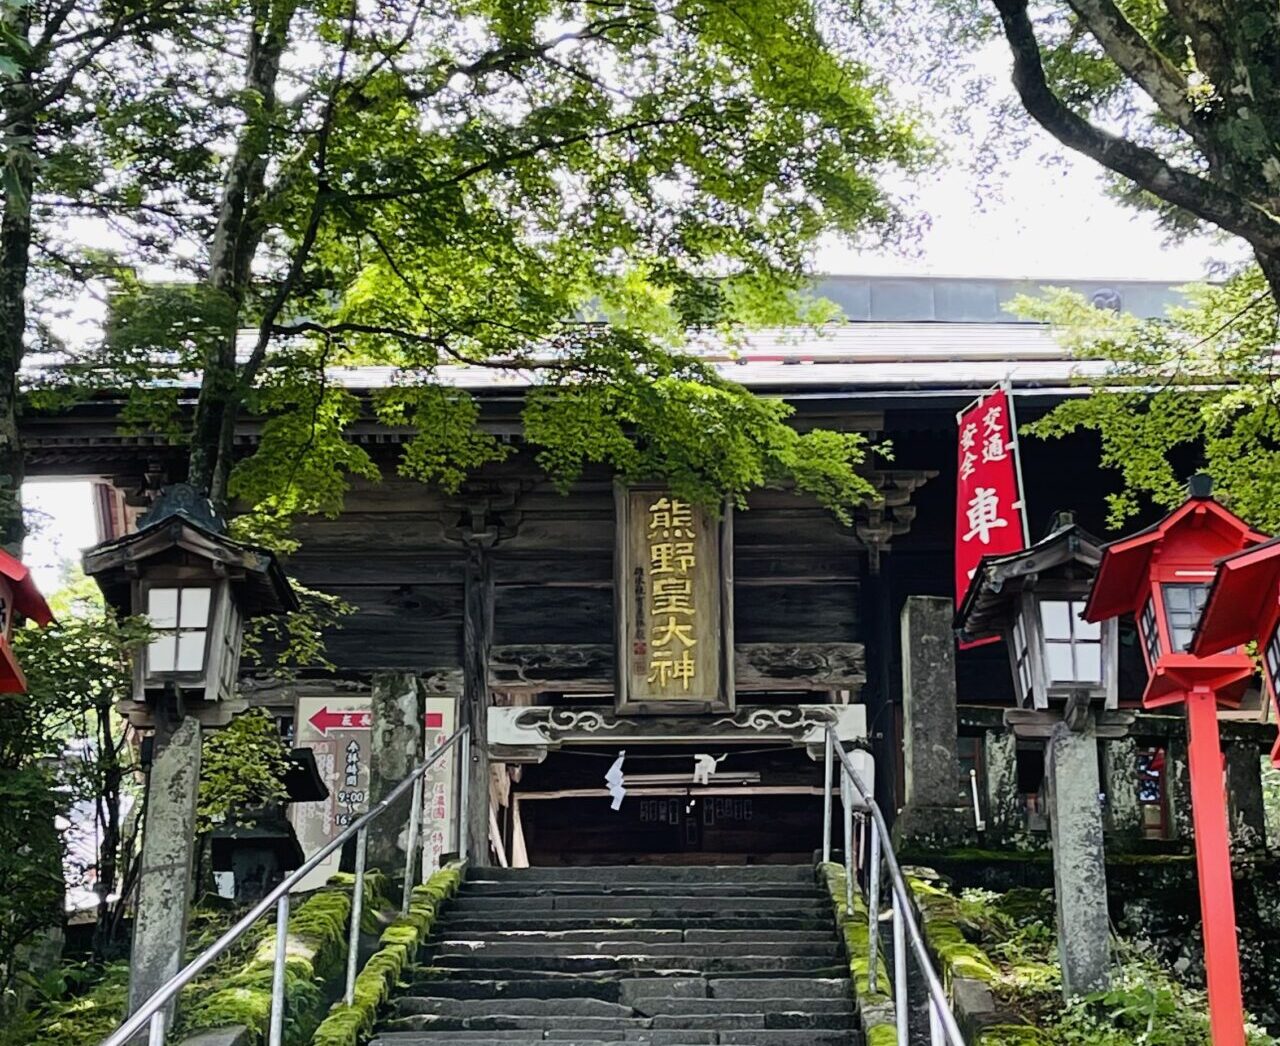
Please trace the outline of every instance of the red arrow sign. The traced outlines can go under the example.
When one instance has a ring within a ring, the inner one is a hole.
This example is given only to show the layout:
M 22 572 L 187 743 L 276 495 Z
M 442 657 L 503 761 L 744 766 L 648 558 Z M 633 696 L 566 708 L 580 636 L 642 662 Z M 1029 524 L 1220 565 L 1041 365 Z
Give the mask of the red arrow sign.
M 371 711 L 345 710 L 330 711 L 325 705 L 309 719 L 310 724 L 324 737 L 331 730 L 366 730 L 371 728 Z

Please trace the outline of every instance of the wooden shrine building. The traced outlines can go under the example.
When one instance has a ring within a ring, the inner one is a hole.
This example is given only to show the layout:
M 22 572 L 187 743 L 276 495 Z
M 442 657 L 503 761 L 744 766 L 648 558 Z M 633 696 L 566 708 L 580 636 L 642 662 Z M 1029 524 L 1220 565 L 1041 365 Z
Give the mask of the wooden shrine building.
M 764 490 L 719 520 L 656 489 L 620 490 L 604 471 L 587 475 L 565 496 L 555 491 L 521 442 L 517 413 L 526 385 L 521 375 L 454 367 L 442 375 L 477 397 L 485 427 L 515 446 L 508 460 L 474 474 L 455 496 L 397 476 L 395 462 L 406 432 L 366 419 L 349 431 L 385 469 L 381 483 L 356 482 L 339 517 L 304 519 L 286 571 L 307 586 L 337 595 L 356 609 L 326 641 L 333 672 L 315 672 L 287 686 L 245 675 L 248 701 L 269 706 L 290 734 L 317 720 L 304 706 L 333 716 L 372 699 L 374 734 L 381 728 L 379 696 L 408 689 L 424 701 L 457 700 L 452 723 L 472 709 L 492 810 L 481 808 L 472 835 L 490 839 L 498 859 L 516 863 L 808 861 L 821 838 L 821 745 L 826 724 L 873 755 L 877 794 L 890 811 L 911 798 L 904 760 L 903 606 L 911 595 L 952 599 L 957 410 L 995 383 L 1009 381 L 1022 422 L 1083 389 L 1072 380 L 1090 365 L 1072 360 L 1043 327 L 1015 320 L 1002 306 L 1036 285 L 1006 280 L 842 277 L 825 280 L 819 290 L 842 306 L 848 320 L 823 332 L 767 331 L 751 334 L 736 355 L 705 348 L 725 376 L 794 404 L 794 424 L 861 431 L 893 445 L 892 459 L 870 461 L 867 474 L 883 498 L 843 526 L 818 504 L 787 490 Z M 186 450 L 161 438 L 120 434 L 117 401 L 105 396 L 60 414 L 27 416 L 23 432 L 31 477 L 91 477 L 103 538 L 125 533 L 159 488 L 183 478 Z M 955 814 L 972 828 L 970 769 L 982 793 L 981 818 L 996 823 L 997 808 L 1036 827 L 1037 757 L 1013 751 L 997 775 L 988 768 L 1002 710 L 1013 705 L 1007 657 L 999 644 L 960 653 L 947 715 L 955 725 Z M 1103 535 L 1104 493 L 1115 484 L 1099 473 L 1096 441 L 1081 435 L 1053 442 L 1021 441 L 1032 540 L 1041 536 L 1058 510 L 1073 509 L 1082 527 Z M 1142 315 L 1159 315 L 1175 295 L 1169 285 L 1136 281 L 1070 283 L 1094 300 Z M 1132 644 L 1121 662 L 1121 704 L 1136 701 L 1145 680 Z M 357 392 L 382 386 L 390 372 L 372 369 L 334 371 L 334 378 Z M 625 800 L 613 810 L 605 775 L 624 749 Z M 1134 775 L 1148 774 L 1164 741 L 1137 739 Z M 1147 834 L 1175 831 L 1164 813 L 1143 813 Z M 237 439 L 249 450 L 258 426 L 246 418 Z M 427 730 L 448 725 L 444 713 L 427 712 Z M 994 796 L 996 776 L 1013 796 Z

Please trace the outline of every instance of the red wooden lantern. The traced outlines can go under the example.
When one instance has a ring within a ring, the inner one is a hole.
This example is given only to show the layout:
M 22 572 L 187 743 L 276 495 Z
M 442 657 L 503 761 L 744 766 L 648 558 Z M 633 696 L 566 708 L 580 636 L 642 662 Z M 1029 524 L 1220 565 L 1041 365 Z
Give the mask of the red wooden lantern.
M 42 627 L 52 622 L 53 615 L 36 587 L 28 569 L 18 560 L 0 549 L 0 693 L 24 693 L 27 687 L 25 678 L 12 650 L 11 638 L 16 614 L 34 620 Z
M 1154 526 L 1105 547 L 1094 586 L 1082 615 L 1088 621 L 1100 621 L 1130 613 L 1135 614 L 1150 675 L 1143 699 L 1147 708 L 1185 703 L 1188 728 L 1188 759 L 1213 1046 L 1244 1046 L 1243 1014 L 1221 748 L 1218 727 L 1218 703 L 1237 705 L 1253 674 L 1253 660 L 1238 646 L 1227 646 L 1208 656 L 1199 656 L 1191 647 L 1217 571 L 1218 561 L 1263 543 L 1268 539 L 1211 498 L 1208 477 L 1198 476 L 1192 480 L 1189 499 Z
M 1191 648 L 1192 653 L 1207 657 L 1256 640 L 1263 664 L 1266 687 L 1280 723 L 1280 538 L 1276 538 L 1220 560 Z M 1271 753 L 1272 764 L 1280 768 L 1280 739 L 1279 735 Z

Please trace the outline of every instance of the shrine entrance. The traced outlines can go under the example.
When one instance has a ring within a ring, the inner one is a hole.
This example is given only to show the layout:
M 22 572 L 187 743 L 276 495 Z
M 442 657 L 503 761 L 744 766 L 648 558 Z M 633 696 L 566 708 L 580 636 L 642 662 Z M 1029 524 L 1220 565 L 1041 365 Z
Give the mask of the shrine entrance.
M 708 719 L 620 717 L 605 709 L 573 711 L 543 707 L 490 710 L 490 752 L 502 767 L 494 776 L 500 780 L 491 834 L 512 866 L 642 864 L 791 864 L 812 862 L 822 837 L 823 735 L 829 722 L 843 738 L 854 742 L 865 735 L 865 708 L 859 705 L 799 705 L 788 708 L 755 708 Z M 622 798 L 616 803 L 605 778 L 622 754 Z

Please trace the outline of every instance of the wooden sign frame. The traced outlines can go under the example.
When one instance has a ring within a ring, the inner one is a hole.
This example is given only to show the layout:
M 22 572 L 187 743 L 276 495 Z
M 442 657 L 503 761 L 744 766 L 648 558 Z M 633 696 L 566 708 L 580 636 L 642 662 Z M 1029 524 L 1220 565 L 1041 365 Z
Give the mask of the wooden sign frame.
M 648 579 L 648 564 L 636 564 L 632 541 L 632 496 L 670 494 L 669 489 L 660 483 L 627 485 L 617 480 L 614 485 L 615 513 L 614 606 L 616 662 L 615 667 L 615 703 L 618 714 L 662 715 L 677 714 L 688 715 L 732 712 L 735 708 L 733 625 L 733 534 L 732 505 L 726 501 L 719 520 L 707 519 L 707 524 L 717 529 L 710 547 L 715 558 L 711 567 L 718 575 L 712 590 L 718 619 L 710 633 L 699 641 L 716 643 L 715 663 L 718 677 L 711 689 L 700 688 L 687 698 L 653 699 L 637 695 L 632 686 L 632 648 L 637 618 L 633 577 L 638 565 L 643 568 Z

